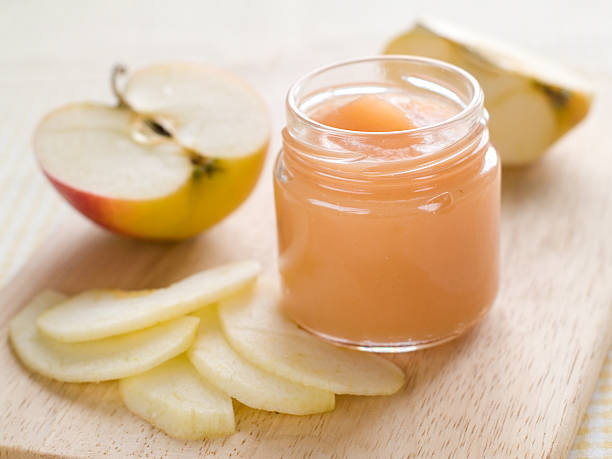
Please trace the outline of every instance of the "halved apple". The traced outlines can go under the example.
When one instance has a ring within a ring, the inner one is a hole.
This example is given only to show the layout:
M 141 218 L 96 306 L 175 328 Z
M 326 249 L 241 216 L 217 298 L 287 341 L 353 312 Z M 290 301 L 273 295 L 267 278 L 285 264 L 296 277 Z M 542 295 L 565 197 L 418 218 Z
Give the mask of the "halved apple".
M 162 240 L 174 240 L 192 236 L 222 219 L 238 206 L 252 191 L 261 170 L 269 139 L 268 115 L 259 95 L 234 76 L 201 64 L 174 63 L 150 66 L 136 72 L 128 79 L 124 91 L 119 90 L 115 80 L 114 88 L 119 101 L 119 106 L 90 103 L 69 104 L 50 113 L 40 122 L 34 137 L 34 148 L 43 171 L 61 194 L 81 213 L 110 230 L 135 237 Z

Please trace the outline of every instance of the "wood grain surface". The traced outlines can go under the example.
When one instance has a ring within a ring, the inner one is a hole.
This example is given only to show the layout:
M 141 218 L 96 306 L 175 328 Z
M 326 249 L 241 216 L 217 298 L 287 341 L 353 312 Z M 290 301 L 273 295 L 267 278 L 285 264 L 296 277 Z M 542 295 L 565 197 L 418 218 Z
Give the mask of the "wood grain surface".
M 30 373 L 19 364 L 7 343 L 5 327 L 0 336 L 0 366 L 4 388 L 0 394 L 0 455 L 35 454 L 66 456 L 150 456 L 187 457 L 214 452 L 217 456 L 268 457 L 336 456 L 341 457 L 566 457 L 612 337 L 612 252 L 608 240 L 612 226 L 612 202 L 609 190 L 609 169 L 612 165 L 612 138 L 602 135 L 609 127 L 612 85 L 601 90 L 595 110 L 587 122 L 558 145 L 542 162 L 527 170 L 503 173 L 502 234 L 502 288 L 497 302 L 482 324 L 468 335 L 441 347 L 393 358 L 405 369 L 409 384 L 394 397 L 339 397 L 335 412 L 319 416 L 297 417 L 259 412 L 237 405 L 237 434 L 224 439 L 196 442 L 175 441 L 128 412 L 119 400 L 116 384 L 61 384 Z M 96 228 L 73 213 L 0 295 L 0 324 L 4 324 L 36 291 L 52 286 L 69 293 L 92 287 L 122 287 L 137 288 L 163 286 L 196 270 L 230 260 L 255 256 L 274 271 L 275 237 L 270 162 L 254 195 L 231 218 L 200 237 L 175 245 L 141 243 L 116 237 Z
M 237 433 L 229 438 L 200 442 L 175 441 L 128 412 L 120 401 L 115 383 L 91 384 L 61 384 L 30 373 L 19 364 L 7 343 L 5 323 L 41 288 L 54 287 L 70 293 L 89 287 L 141 288 L 163 286 L 198 269 L 230 260 L 256 256 L 273 272 L 276 253 L 270 163 L 277 150 L 283 118 L 283 97 L 289 85 L 306 70 L 339 59 L 375 53 L 392 34 L 410 23 L 415 5 L 404 1 L 389 2 L 388 7 L 367 9 L 368 1 L 355 2 L 353 10 L 328 1 L 230 6 L 189 3 L 189 12 L 152 7 L 154 2 L 125 2 L 122 10 L 108 8 L 106 2 L 93 3 L 71 2 L 41 4 L 8 1 L 0 17 L 2 49 L 0 92 L 6 110 L 0 113 L 2 148 L 19 145 L 24 166 L 34 171 L 27 138 L 36 120 L 52 106 L 78 99 L 110 100 L 105 71 L 118 59 L 133 65 L 162 58 L 204 59 L 238 72 L 258 88 L 270 105 L 275 135 L 266 170 L 253 196 L 229 219 L 200 237 L 178 244 L 148 244 L 119 238 L 102 231 L 65 207 L 56 206 L 61 225 L 53 230 L 0 295 L 0 457 L 162 457 L 185 458 L 206 455 L 252 457 L 381 457 L 566 458 L 612 338 L 612 137 L 608 134 L 612 120 L 612 79 L 601 78 L 593 114 L 534 167 L 520 171 L 504 171 L 502 207 L 502 286 L 497 302 L 482 324 L 468 335 L 441 347 L 392 358 L 405 369 L 409 384 L 394 397 L 338 397 L 336 411 L 320 416 L 298 417 L 265 413 L 236 404 Z M 563 10 L 520 0 L 500 17 L 499 4 L 483 1 L 478 8 L 468 9 L 460 2 L 442 2 L 430 12 L 509 39 L 558 58 L 610 71 L 608 16 L 575 9 Z M 569 22 L 601 40 L 572 41 L 576 30 L 558 25 Z M 520 22 L 528 9 L 538 20 Z M 233 15 L 241 19 L 231 23 L 218 20 Z

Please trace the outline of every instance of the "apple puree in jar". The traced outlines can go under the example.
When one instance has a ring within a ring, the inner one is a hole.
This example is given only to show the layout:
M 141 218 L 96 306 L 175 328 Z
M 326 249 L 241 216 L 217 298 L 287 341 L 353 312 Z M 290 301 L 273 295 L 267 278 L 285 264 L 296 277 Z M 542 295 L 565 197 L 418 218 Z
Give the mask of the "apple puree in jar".
M 284 145 L 277 161 L 275 184 L 279 248 L 279 264 L 283 286 L 285 311 L 304 328 L 338 343 L 373 351 L 406 351 L 437 344 L 457 336 L 479 320 L 493 303 L 498 288 L 500 179 L 497 153 L 489 144 L 481 91 L 474 79 L 450 65 L 448 82 L 433 72 L 442 63 L 405 57 L 417 61 L 413 84 L 396 84 L 392 81 L 374 81 L 316 87 L 316 78 L 325 72 L 338 72 L 338 65 L 311 75 L 295 85 L 288 99 L 288 127 L 283 131 Z M 367 59 L 341 65 L 352 66 L 381 64 Z M 434 82 L 428 86 L 426 70 L 435 74 Z

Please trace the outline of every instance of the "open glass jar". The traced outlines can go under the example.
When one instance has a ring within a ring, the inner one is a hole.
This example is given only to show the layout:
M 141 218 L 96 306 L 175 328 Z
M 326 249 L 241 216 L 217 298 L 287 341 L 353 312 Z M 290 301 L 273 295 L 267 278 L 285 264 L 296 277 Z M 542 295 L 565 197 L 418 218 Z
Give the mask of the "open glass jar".
M 500 169 L 498 155 L 489 142 L 483 92 L 475 79 L 463 70 L 440 61 L 408 56 L 385 56 L 348 61 L 320 69 L 302 78 L 290 89 L 287 99 L 287 125 L 283 132 L 283 146 L 276 163 L 274 180 L 278 231 L 279 259 L 285 312 L 304 328 L 338 344 L 379 352 L 402 352 L 435 345 L 453 339 L 480 320 L 493 303 L 498 288 L 499 244 Z M 401 110 L 410 121 L 405 129 L 395 110 Z M 363 120 L 376 128 L 361 128 Z

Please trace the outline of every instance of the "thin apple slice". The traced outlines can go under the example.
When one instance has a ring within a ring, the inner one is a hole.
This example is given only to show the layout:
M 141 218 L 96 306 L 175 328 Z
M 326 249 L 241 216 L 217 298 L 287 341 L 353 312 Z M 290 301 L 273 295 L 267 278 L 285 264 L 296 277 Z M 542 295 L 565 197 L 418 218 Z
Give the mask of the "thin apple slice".
M 225 335 L 232 346 L 245 358 L 261 368 L 300 384 L 340 394 L 371 395 L 389 395 L 399 390 L 404 383 L 405 378 L 402 370 L 388 360 L 376 355 L 337 347 L 307 333 L 285 317 L 279 309 L 279 289 L 269 280 L 260 280 L 254 289 L 246 289 L 219 303 L 219 315 Z
M 195 370 L 183 354 L 144 373 L 120 380 L 119 389 L 122 399 L 129 410 L 173 437 L 186 440 L 197 440 L 231 434 L 235 429 L 234 413 L 231 398 L 206 382 Z
M 246 405 L 253 408 L 296 415 L 306 415 L 334 410 L 336 396 L 331 392 L 295 383 L 254 366 L 245 360 L 230 347 L 223 334 L 218 320 L 216 308 L 206 308 L 195 315 L 200 318 L 200 324 L 196 340 L 188 352 L 188 357 L 198 372 L 225 393 Z
M 183 317 L 138 332 L 92 342 L 68 344 L 55 341 L 41 334 L 36 327 L 36 319 L 44 310 L 67 299 L 65 295 L 52 291 L 46 291 L 39 294 L 12 319 L 9 328 L 9 336 L 14 350 L 26 367 L 43 375 L 60 381 L 71 382 L 96 382 L 122 378 L 146 371 L 183 352 L 190 346 L 194 339 L 199 319 L 195 317 Z
M 38 319 L 38 325 L 41 331 L 53 339 L 64 342 L 79 342 L 100 339 L 145 328 L 164 321 L 184 315 L 220 300 L 254 280 L 261 268 L 257 261 L 243 261 L 228 264 L 197 273 L 167 287 L 156 290 L 133 292 L 128 292 L 117 290 L 92 290 L 83 292 L 45 311 Z
M 178 62 L 152 65 L 136 71 L 129 77 L 123 95 L 128 104 L 137 112 L 150 116 L 170 131 L 179 143 L 208 157 L 217 158 L 228 158 L 242 156 L 262 148 L 267 142 L 269 134 L 268 121 L 265 107 L 260 97 L 248 86 L 234 75 L 206 65 L 195 63 Z

